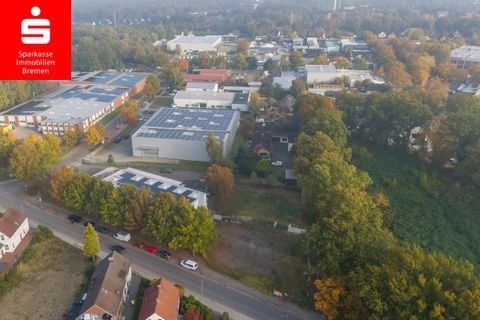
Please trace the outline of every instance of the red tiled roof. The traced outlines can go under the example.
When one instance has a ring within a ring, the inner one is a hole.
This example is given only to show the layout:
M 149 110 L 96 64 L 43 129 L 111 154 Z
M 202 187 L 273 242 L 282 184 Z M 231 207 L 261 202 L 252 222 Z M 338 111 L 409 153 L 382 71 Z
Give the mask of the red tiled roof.
M 9 208 L 4 214 L 0 216 L 0 232 L 8 237 L 12 237 L 27 217 L 21 212 L 13 208 Z
M 144 320 L 154 314 L 155 314 L 165 320 L 176 320 L 177 318 L 179 301 L 179 289 L 175 287 L 172 283 L 164 279 L 160 279 L 145 290 L 144 297 L 140 312 L 139 320 Z

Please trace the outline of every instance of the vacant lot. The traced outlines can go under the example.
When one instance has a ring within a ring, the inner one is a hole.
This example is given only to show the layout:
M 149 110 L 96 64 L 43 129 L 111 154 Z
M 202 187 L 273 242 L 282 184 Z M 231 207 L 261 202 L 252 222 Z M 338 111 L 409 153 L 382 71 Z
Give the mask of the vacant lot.
M 221 211 L 224 215 L 248 216 L 252 217 L 256 220 L 274 222 L 287 224 L 291 223 L 300 225 L 304 225 L 304 220 L 301 213 L 300 202 L 300 195 L 298 191 L 280 188 L 271 188 L 242 184 L 235 185 L 234 195 L 232 200 L 228 207 Z
M 77 291 L 82 283 L 85 271 L 90 264 L 80 251 L 52 236 L 48 236 L 41 241 L 34 240 L 23 258 L 12 271 L 19 282 L 0 299 L 1 311 L 0 319 L 5 320 L 49 319 L 62 319 L 74 300 Z
M 368 150 L 364 148 L 354 148 L 354 162 L 361 169 L 368 172 L 374 181 L 372 190 L 384 192 L 390 200 L 390 207 L 385 210 L 385 220 L 387 225 L 397 237 L 405 241 L 415 243 L 430 251 L 438 251 L 454 257 L 468 259 L 478 267 L 480 263 L 480 221 L 479 216 L 480 200 L 478 196 L 479 190 L 466 181 L 459 180 L 447 173 L 436 170 L 430 165 L 422 162 L 409 155 L 369 146 Z
M 289 235 L 285 231 L 275 230 L 269 227 L 256 224 L 249 225 L 218 223 L 217 228 L 217 238 L 208 256 L 209 263 L 212 268 L 231 276 L 267 294 L 271 294 L 273 289 L 280 290 L 287 293 L 295 302 L 302 304 L 307 303 L 305 288 L 308 288 L 307 280 L 303 274 L 306 269 L 306 261 L 301 253 L 299 240 L 297 236 Z

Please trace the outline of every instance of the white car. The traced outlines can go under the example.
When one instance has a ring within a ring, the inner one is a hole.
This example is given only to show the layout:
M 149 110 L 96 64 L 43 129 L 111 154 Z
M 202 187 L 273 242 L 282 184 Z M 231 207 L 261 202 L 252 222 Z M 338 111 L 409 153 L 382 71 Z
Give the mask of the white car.
M 189 270 L 190 270 L 194 271 L 198 269 L 198 263 L 192 260 L 181 260 L 180 263 L 181 266 Z
M 118 232 L 114 234 L 113 233 L 113 238 L 115 238 L 117 240 L 125 242 L 129 242 L 131 238 L 131 235 L 129 233 L 123 232 Z
M 283 166 L 283 162 L 278 160 L 276 161 L 274 161 L 270 164 L 273 166 L 280 167 L 278 166 Z

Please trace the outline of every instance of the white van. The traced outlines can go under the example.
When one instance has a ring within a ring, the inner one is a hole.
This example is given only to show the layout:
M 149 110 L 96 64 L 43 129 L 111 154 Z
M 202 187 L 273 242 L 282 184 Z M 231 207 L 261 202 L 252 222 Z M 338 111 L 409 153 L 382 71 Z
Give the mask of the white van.
M 113 234 L 113 238 L 114 238 L 120 241 L 127 242 L 131 240 L 131 235 L 129 233 L 125 232 L 120 232 Z

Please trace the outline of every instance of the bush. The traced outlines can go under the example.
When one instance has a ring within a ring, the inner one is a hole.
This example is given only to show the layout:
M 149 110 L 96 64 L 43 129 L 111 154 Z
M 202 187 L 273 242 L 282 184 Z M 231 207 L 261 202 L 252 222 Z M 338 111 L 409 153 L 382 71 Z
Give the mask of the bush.
M 191 310 L 198 310 L 202 316 L 204 320 L 209 320 L 213 319 L 213 314 L 212 310 L 193 297 L 192 295 L 187 296 L 189 297 L 184 297 L 181 299 L 179 311 L 180 314 L 184 314 L 188 311 Z
M 228 312 L 223 312 L 222 317 L 221 315 L 221 320 L 230 320 L 230 317 Z
M 185 288 L 182 286 L 178 284 L 175 284 L 175 288 L 176 286 L 179 290 L 179 295 L 181 299 L 183 297 L 185 292 Z

